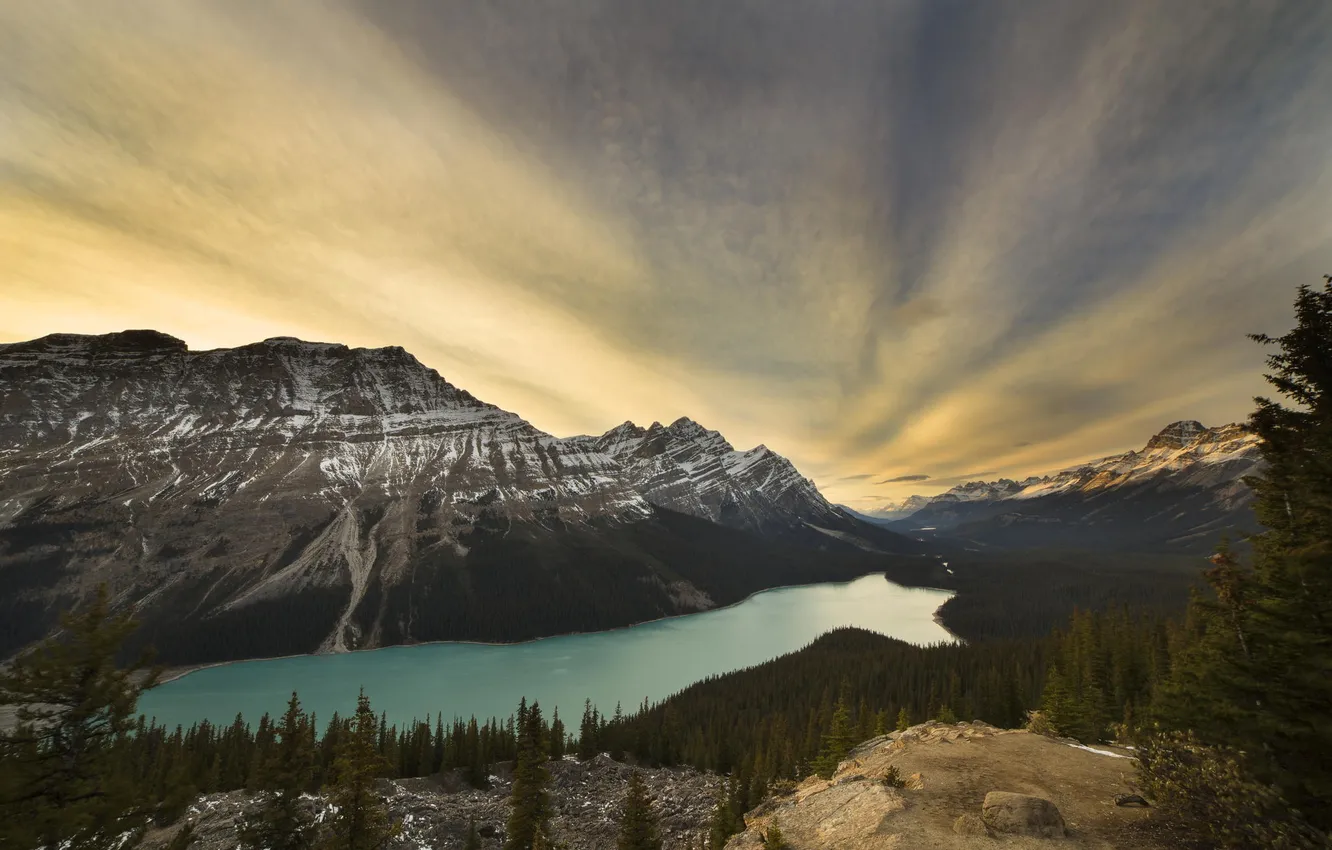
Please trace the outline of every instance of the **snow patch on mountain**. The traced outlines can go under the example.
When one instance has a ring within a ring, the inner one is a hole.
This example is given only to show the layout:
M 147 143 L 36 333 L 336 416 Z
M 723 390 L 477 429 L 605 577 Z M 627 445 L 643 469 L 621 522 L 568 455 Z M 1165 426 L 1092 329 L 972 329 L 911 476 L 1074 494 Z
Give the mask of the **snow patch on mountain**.
M 1043 476 L 1032 476 L 1018 482 L 1012 479 L 966 482 L 934 497 L 913 496 L 894 508 L 894 519 L 906 518 L 928 508 L 935 509 L 958 503 L 1032 500 L 1063 494 L 1092 494 L 1142 484 L 1181 488 L 1223 489 L 1223 495 L 1232 495 L 1225 488 L 1232 483 L 1243 489 L 1240 479 L 1259 470 L 1262 464 L 1259 437 L 1239 423 L 1209 428 L 1196 421 L 1186 420 L 1172 423 L 1153 436 L 1142 449 L 1092 460 Z

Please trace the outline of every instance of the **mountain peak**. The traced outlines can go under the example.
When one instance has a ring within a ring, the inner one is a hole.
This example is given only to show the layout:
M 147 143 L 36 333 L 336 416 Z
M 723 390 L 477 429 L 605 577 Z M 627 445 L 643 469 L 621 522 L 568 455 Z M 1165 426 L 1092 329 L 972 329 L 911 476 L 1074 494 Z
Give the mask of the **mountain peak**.
M 1168 425 L 1149 440 L 1146 450 L 1165 447 L 1170 448 L 1181 448 L 1194 441 L 1197 437 L 1208 429 L 1199 422 L 1194 420 L 1181 420 Z
M 130 329 L 124 331 L 100 334 L 55 333 L 33 340 L 0 345 L 0 351 L 7 353 L 53 354 L 62 353 L 132 353 L 183 352 L 189 349 L 184 341 L 159 331 L 148 329 Z

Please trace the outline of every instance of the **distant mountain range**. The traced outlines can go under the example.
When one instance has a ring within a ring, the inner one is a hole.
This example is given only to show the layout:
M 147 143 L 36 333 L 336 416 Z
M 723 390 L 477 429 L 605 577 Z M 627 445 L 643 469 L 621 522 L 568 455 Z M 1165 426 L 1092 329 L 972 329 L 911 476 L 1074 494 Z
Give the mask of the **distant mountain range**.
M 856 515 L 900 531 L 964 539 L 978 546 L 1020 547 L 1047 546 L 1149 551 L 1210 552 L 1223 534 L 1240 535 L 1257 527 L 1252 511 L 1252 491 L 1241 479 L 1260 470 L 1262 463 L 1258 437 L 1237 423 L 1208 429 L 1195 420 L 1172 423 L 1149 440 L 1143 449 L 1087 462 L 1051 475 L 964 483 L 934 497 L 913 496 L 901 503 Z
M 281 337 L 232 349 L 190 352 L 182 341 L 153 330 L 95 336 L 61 334 L 0 346 L 0 658 L 53 629 L 57 611 L 106 582 L 121 605 L 133 606 L 165 661 L 184 663 L 450 639 L 509 640 L 614 626 L 726 604 L 767 586 L 855 577 L 921 551 L 920 543 L 849 515 L 831 504 L 787 459 L 763 446 L 739 452 L 720 435 L 688 419 L 643 428 L 627 422 L 602 435 L 559 439 L 445 381 L 401 348 L 358 349 Z

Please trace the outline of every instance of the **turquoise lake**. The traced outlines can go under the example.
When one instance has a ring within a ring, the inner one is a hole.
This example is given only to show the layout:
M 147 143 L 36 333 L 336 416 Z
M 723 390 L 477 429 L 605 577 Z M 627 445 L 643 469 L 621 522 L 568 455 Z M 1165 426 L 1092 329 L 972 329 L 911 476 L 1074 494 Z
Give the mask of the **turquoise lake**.
M 364 687 L 376 712 L 385 711 L 392 723 L 442 712 L 446 721 L 454 716 L 507 717 L 522 697 L 539 700 L 548 717 L 553 706 L 576 727 L 586 697 L 608 714 L 619 701 L 629 712 L 646 698 L 655 702 L 707 676 L 749 667 L 803 647 L 824 632 L 843 626 L 856 626 L 921 645 L 950 641 L 953 637 L 932 619 L 937 608 L 953 594 L 947 591 L 900 587 L 877 574 L 852 581 L 775 589 L 759 593 L 729 608 L 651 622 L 607 632 L 560 636 L 516 644 L 437 643 L 348 653 L 241 662 L 199 670 L 149 691 L 140 702 L 140 712 L 169 726 L 188 726 L 197 721 L 230 722 L 239 711 L 253 724 L 265 712 L 279 716 L 294 689 L 307 710 L 316 711 L 321 728 L 335 711 L 345 714 L 353 710 L 359 689 Z

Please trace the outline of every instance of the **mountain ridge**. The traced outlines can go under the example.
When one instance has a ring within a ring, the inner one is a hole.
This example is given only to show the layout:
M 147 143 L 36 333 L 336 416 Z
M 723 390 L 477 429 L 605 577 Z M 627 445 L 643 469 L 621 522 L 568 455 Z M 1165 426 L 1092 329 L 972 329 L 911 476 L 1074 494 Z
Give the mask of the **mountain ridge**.
M 0 346 L 0 621 L 0 655 L 12 651 L 52 627 L 55 609 L 85 597 L 93 584 L 106 581 L 122 603 L 139 609 L 157 639 L 210 647 L 178 661 L 347 649 L 423 640 L 472 639 L 590 630 L 713 607 L 770 585 L 851 577 L 874 570 L 870 554 L 916 551 L 916 542 L 852 518 L 835 508 L 786 459 L 761 446 L 741 453 L 716 432 L 683 418 L 669 426 L 619 426 L 598 437 L 557 438 L 453 385 L 400 347 L 368 349 L 278 337 L 234 348 L 191 351 L 179 340 L 153 330 L 93 336 L 61 334 Z M 563 607 L 555 613 L 518 601 L 527 592 Z M 290 623 L 255 622 L 260 609 L 281 613 Z M 799 544 L 800 558 L 776 550 L 776 542 Z M 718 552 L 736 560 L 735 576 L 723 571 Z M 505 626 L 520 610 L 526 624 Z
M 1242 532 L 1252 524 L 1252 493 L 1241 479 L 1262 470 L 1260 440 L 1243 424 L 1234 423 L 1209 428 L 1194 420 L 1183 420 L 1171 423 L 1149 439 L 1143 448 L 1080 463 L 1052 473 L 1024 478 L 966 482 L 933 497 L 914 496 L 880 514 L 866 512 L 867 516 L 899 531 L 925 528 L 991 545 L 1106 544 L 1128 543 L 1155 549 L 1182 551 L 1208 548 L 1223 532 Z M 1151 529 L 1129 529 L 1134 522 Z

